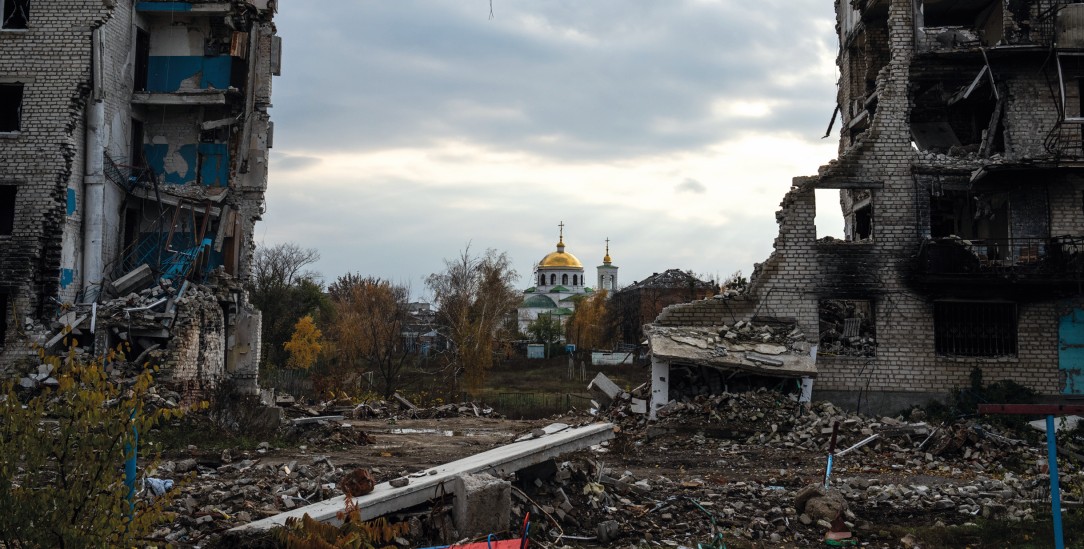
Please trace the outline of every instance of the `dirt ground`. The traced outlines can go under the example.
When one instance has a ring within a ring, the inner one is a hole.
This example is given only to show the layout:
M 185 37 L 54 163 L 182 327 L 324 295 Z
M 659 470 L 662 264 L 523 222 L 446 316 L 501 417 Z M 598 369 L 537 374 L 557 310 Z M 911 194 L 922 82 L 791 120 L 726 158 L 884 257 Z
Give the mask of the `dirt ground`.
M 864 417 L 821 402 L 802 415 L 788 396 L 764 390 L 747 393 L 699 396 L 670 404 L 655 422 L 630 412 L 627 403 L 617 402 L 596 417 L 580 411 L 536 420 L 475 417 L 473 404 L 442 406 L 452 417 L 432 417 L 437 408 L 415 412 L 388 406 L 378 418 L 331 420 L 297 428 L 258 447 L 192 448 L 167 457 L 175 461 L 195 456 L 199 466 L 182 485 L 175 524 L 161 530 L 161 539 L 182 546 L 205 546 L 231 527 L 340 494 L 339 482 L 355 468 L 369 469 L 375 482 L 384 482 L 513 442 L 519 436 L 558 421 L 573 426 L 602 420 L 615 424 L 615 438 L 600 446 L 560 457 L 544 478 L 514 478 L 510 524 L 517 525 L 528 511 L 532 515 L 531 538 L 539 547 L 822 547 L 828 528 L 850 530 L 863 547 L 1004 547 L 1010 538 L 1014 547 L 1049 547 L 1049 480 L 1043 468 L 1044 446 L 1036 433 L 1005 431 L 972 418 L 930 421 L 916 413 L 909 417 Z M 877 433 L 881 439 L 835 459 L 830 484 L 845 508 L 832 526 L 800 501 L 809 487 L 823 484 L 831 424 L 839 422 L 839 450 Z M 1084 521 L 1076 507 L 1084 490 L 1080 463 L 1068 458 L 1062 465 L 1063 500 L 1067 502 L 1067 547 L 1084 545 Z M 399 547 L 426 546 L 452 541 L 435 533 L 430 510 L 415 509 L 391 518 L 413 526 Z M 303 410 L 293 409 L 292 417 L 304 416 Z M 520 534 L 514 526 L 506 537 Z M 1079 446 L 1079 438 L 1064 441 Z

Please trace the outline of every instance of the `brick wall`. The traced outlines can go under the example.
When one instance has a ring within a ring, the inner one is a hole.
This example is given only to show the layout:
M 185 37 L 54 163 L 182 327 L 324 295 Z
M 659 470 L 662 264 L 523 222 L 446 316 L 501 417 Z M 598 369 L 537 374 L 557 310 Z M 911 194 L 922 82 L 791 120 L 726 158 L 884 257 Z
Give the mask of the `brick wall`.
M 712 326 L 759 316 L 793 317 L 811 342 L 818 340 L 818 302 L 823 299 L 861 299 L 872 301 L 877 345 L 875 357 L 819 356 L 816 389 L 825 391 L 941 394 L 968 384 L 972 368 L 982 368 L 986 380 L 1010 379 L 1047 394 L 1058 394 L 1058 319 L 1082 299 L 1018 299 L 1017 356 L 990 358 L 962 358 L 937 356 L 934 338 L 934 300 L 953 297 L 950 289 L 934 294 L 914 283 L 917 255 L 923 240 L 930 236 L 930 192 L 941 186 L 983 192 L 1001 192 L 1010 197 L 1010 236 L 1084 235 L 1084 180 L 1079 176 L 1046 170 L 999 173 L 972 184 L 972 174 L 981 167 L 1019 161 L 1042 161 L 1065 150 L 1051 150 L 1051 136 L 1079 145 L 1079 131 L 1058 129 L 1058 110 L 1040 71 L 1046 51 L 1031 56 L 993 57 L 991 64 L 1004 107 L 1005 153 L 980 156 L 972 150 L 917 151 L 911 141 L 911 116 L 917 79 L 928 85 L 943 79 L 945 93 L 952 93 L 979 73 L 985 63 L 979 52 L 925 55 L 915 49 L 946 49 L 927 40 L 927 33 L 915 33 L 911 0 L 892 0 L 886 20 L 866 22 L 864 33 L 845 36 L 838 63 L 842 77 L 838 97 L 843 115 L 839 157 L 820 169 L 817 176 L 795 178 L 776 215 L 780 229 L 771 256 L 755 267 L 746 296 L 729 300 L 711 299 L 667 308 L 658 316 L 657 324 Z M 815 240 L 815 189 L 842 187 L 842 202 L 848 205 L 869 196 L 874 204 L 873 240 L 858 242 Z M 848 123 L 862 112 L 853 103 L 868 104 L 870 74 L 875 74 L 875 107 L 867 108 L 868 128 L 860 131 L 847 130 Z M 1011 301 L 1017 290 L 1008 282 L 995 292 Z M 982 93 L 991 93 L 987 83 Z

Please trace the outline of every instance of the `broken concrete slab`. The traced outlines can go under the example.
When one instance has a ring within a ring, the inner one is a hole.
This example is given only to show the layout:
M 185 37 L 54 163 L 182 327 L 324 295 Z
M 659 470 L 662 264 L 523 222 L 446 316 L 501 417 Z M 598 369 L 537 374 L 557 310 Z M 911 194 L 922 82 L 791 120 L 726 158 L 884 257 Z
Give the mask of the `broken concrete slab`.
M 369 520 L 428 501 L 438 486 L 452 484 L 460 476 L 478 473 L 489 473 L 496 476 L 503 476 L 568 452 L 584 449 L 614 437 L 614 425 L 610 423 L 597 423 L 567 430 L 542 438 L 513 443 L 433 468 L 434 474 L 430 474 L 404 487 L 394 488 L 387 482 L 378 484 L 372 493 L 352 500 L 359 508 L 362 520 Z M 279 514 L 234 528 L 231 532 L 238 533 L 267 530 L 282 525 L 290 518 L 300 518 L 307 514 L 312 518 L 322 522 L 335 522 L 337 514 L 343 510 L 345 502 L 344 496 L 334 498 Z
M 111 292 L 115 295 L 124 295 L 141 289 L 151 285 L 154 281 L 154 272 L 148 264 L 144 263 L 109 284 Z
M 321 416 L 309 417 L 295 418 L 291 420 L 294 425 L 299 425 L 317 423 L 324 421 L 340 421 L 344 419 L 344 415 L 331 415 L 327 416 Z
M 621 390 L 619 386 L 602 373 L 600 371 L 588 385 L 588 390 L 595 390 L 606 396 L 610 401 L 618 398 L 626 398 L 627 394 Z

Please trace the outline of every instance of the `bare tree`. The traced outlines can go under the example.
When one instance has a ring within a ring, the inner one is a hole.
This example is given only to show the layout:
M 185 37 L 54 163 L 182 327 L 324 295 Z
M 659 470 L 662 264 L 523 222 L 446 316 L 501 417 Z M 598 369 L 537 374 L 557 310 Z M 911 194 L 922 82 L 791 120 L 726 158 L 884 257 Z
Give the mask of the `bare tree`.
M 467 386 L 472 389 L 479 387 L 492 364 L 496 338 L 507 317 L 515 311 L 521 297 L 512 284 L 519 278 L 506 254 L 489 249 L 480 257 L 472 256 L 468 245 L 455 260 L 445 260 L 445 271 L 428 276 L 426 283 L 433 293 L 438 307 L 437 321 L 452 346 L 448 362 L 455 372 L 464 371 Z
M 327 301 L 324 295 L 319 274 L 306 268 L 320 259 L 319 251 L 311 248 L 302 248 L 294 243 L 284 243 L 271 246 L 260 246 L 255 249 L 250 286 L 250 301 L 263 312 L 261 344 L 261 366 L 285 366 L 288 356 L 283 346 L 290 339 L 296 322 L 305 315 L 313 315 L 318 322 L 327 308 Z
M 253 267 L 252 284 L 255 292 L 266 293 L 272 292 L 276 289 L 289 287 L 295 285 L 302 279 L 314 280 L 319 278 L 318 273 L 304 269 L 319 260 L 321 255 L 315 248 L 302 248 L 295 243 L 290 242 L 269 246 L 257 246 L 253 258 Z

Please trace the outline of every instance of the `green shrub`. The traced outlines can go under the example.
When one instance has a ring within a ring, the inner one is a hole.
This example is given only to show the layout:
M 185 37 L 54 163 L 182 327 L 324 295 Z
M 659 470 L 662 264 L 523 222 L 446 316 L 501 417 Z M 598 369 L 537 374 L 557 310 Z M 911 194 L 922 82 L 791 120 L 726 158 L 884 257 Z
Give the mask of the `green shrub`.
M 50 366 L 57 383 L 34 394 L 19 394 L 11 380 L 0 386 L 0 546 L 8 548 L 37 547 L 129 547 L 148 535 L 161 518 L 166 497 L 153 502 L 138 502 L 130 508 L 124 470 L 125 459 L 133 454 L 134 431 L 145 433 L 160 420 L 178 415 L 182 412 L 168 409 L 150 410 L 143 405 L 153 383 L 150 369 L 123 384 L 110 380 L 100 359 L 87 361 L 71 353 L 65 357 L 41 356 L 42 363 Z

